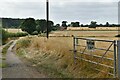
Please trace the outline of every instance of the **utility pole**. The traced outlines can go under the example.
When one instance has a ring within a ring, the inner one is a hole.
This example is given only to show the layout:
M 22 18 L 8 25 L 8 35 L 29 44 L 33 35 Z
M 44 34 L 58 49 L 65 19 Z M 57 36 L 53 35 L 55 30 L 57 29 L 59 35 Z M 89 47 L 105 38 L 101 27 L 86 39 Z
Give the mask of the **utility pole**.
M 46 0 L 46 16 L 47 20 L 46 18 L 47 22 L 47 40 L 49 37 L 49 0 Z

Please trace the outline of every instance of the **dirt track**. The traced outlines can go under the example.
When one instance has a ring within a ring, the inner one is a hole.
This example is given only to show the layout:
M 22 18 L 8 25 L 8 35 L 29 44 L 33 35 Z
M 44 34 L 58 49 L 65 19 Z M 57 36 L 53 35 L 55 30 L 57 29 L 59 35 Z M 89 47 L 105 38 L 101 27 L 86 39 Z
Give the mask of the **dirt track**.
M 13 42 L 13 43 L 9 48 L 6 55 L 6 61 L 5 62 L 9 65 L 7 67 L 2 69 L 2 77 L 5 78 L 45 78 L 45 76 L 37 71 L 37 70 L 33 68 L 28 66 L 18 58 L 15 54 L 15 53 L 12 52 L 12 49 L 16 43 L 16 41 Z

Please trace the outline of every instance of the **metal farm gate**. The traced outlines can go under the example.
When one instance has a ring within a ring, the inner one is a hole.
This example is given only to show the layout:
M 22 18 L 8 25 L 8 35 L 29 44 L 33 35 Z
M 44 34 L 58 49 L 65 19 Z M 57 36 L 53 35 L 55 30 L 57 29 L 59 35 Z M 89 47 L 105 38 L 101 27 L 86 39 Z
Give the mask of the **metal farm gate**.
M 74 60 L 75 64 L 77 59 L 78 60 L 80 61 L 81 60 L 89 63 L 93 65 L 94 70 L 97 71 L 105 73 L 104 70 L 101 70 L 104 68 L 108 70 L 107 74 L 113 76 L 114 78 L 118 77 L 118 76 L 120 72 L 120 60 L 116 57 L 119 57 L 120 55 L 118 55 L 118 53 L 120 54 L 119 49 L 120 51 L 120 45 L 118 45 L 120 42 L 120 41 L 116 40 L 105 40 L 97 39 L 87 38 L 83 38 L 73 37 L 73 46 Z

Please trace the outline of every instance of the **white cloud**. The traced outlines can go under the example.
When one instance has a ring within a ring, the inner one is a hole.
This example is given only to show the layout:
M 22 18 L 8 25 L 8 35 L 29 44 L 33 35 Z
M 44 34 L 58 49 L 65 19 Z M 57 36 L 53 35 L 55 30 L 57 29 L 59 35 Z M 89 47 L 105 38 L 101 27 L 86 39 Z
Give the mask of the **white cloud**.
M 50 2 L 50 19 L 51 19 L 57 23 L 61 23 L 62 20 L 75 21 L 79 21 L 84 23 L 88 23 L 92 20 L 97 20 L 99 22 L 103 22 L 108 21 L 112 23 L 117 23 L 117 3 L 113 3 L 115 2 L 118 2 L 118 0 L 86 0 L 49 0 Z M 1 17 L 14 17 L 18 18 L 18 17 L 22 18 L 31 17 L 42 19 L 40 18 L 46 18 L 45 11 L 45 2 L 46 0 L 14 0 L 1 0 L 0 3 L 0 13 Z M 84 1 L 84 5 L 83 3 Z

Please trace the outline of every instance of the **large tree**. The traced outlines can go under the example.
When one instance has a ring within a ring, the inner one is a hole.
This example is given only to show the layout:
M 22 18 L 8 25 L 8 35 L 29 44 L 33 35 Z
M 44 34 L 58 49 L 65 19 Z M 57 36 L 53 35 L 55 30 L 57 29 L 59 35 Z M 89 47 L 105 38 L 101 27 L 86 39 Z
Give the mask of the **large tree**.
M 46 24 L 47 24 L 46 20 L 44 19 L 40 19 L 42 20 L 37 20 L 36 23 L 37 23 L 37 27 L 36 28 L 39 33 L 41 30 L 42 34 L 44 32 L 46 32 L 47 28 Z M 54 25 L 53 21 L 49 21 L 49 25 L 48 28 L 49 32 L 53 29 L 53 25 Z
M 79 27 L 80 25 L 79 24 L 81 23 L 77 22 L 71 22 L 71 27 Z
M 62 21 L 62 27 L 66 27 L 67 29 L 67 23 L 66 25 L 67 21 Z
M 91 21 L 89 28 L 96 28 L 97 26 L 97 22 L 95 21 Z
M 37 23 L 37 27 L 36 28 L 39 33 L 41 30 L 42 34 L 46 29 L 46 20 L 44 19 L 40 19 L 42 20 L 37 20 L 36 23 Z
M 36 29 L 36 23 L 34 18 L 27 18 L 21 25 L 21 29 L 24 31 L 29 32 L 27 33 L 32 34 Z
M 106 27 L 109 27 L 110 26 L 108 21 L 107 23 L 106 21 Z

